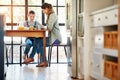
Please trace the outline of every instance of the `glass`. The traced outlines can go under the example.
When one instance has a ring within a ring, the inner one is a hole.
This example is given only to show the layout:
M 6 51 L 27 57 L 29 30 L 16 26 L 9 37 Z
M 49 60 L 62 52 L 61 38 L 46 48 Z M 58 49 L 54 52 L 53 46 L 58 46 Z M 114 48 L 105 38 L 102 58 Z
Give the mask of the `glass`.
M 83 11 L 83 0 L 79 0 L 79 13 L 82 13 Z
M 10 5 L 11 4 L 11 0 L 0 0 L 0 5 Z
M 53 7 L 54 12 L 57 14 L 57 8 L 55 7 Z
M 25 0 L 13 0 L 13 5 L 25 5 Z
M 36 20 L 41 23 L 42 23 L 42 9 L 39 7 L 30 7 L 29 6 L 28 11 L 33 10 L 35 11 L 35 16 L 36 14 L 35 19 Z
M 41 5 L 42 4 L 42 0 L 28 0 L 28 5 Z
M 58 0 L 58 6 L 65 6 L 65 0 Z
M 58 0 L 45 0 L 45 2 L 52 4 L 54 6 L 58 5 L 57 4 L 56 5 L 57 1 Z
M 25 8 L 23 7 L 13 7 L 13 23 L 17 23 L 21 21 L 24 21 L 25 19 Z
M 11 8 L 9 7 L 0 7 L 0 13 L 5 14 L 5 18 L 6 20 L 5 19 L 6 23 L 10 23 L 11 21 Z
M 65 7 L 59 7 L 58 10 L 58 19 L 59 23 L 65 23 Z
M 81 37 L 85 36 L 84 35 L 84 28 L 83 21 L 83 17 L 78 17 L 78 35 Z

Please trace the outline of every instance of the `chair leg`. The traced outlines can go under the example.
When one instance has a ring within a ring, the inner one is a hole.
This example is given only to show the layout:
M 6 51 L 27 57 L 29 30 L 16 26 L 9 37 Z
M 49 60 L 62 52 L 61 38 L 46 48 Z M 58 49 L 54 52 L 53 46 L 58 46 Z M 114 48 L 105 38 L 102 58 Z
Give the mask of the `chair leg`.
M 6 56 L 7 68 L 9 66 L 8 57 L 8 49 L 6 47 Z
M 22 45 L 20 45 L 20 66 L 22 66 Z
M 53 46 L 49 47 L 49 51 L 48 56 L 49 54 L 48 58 L 49 66 L 50 68 L 51 60 L 52 51 L 52 47 Z
M 66 57 L 67 57 L 67 53 L 66 48 L 64 45 L 64 49 Z
M 59 63 L 58 51 L 59 51 L 58 44 L 57 46 L 57 63 Z
M 48 62 L 49 64 L 49 59 L 50 51 L 50 47 L 49 45 L 48 52 Z

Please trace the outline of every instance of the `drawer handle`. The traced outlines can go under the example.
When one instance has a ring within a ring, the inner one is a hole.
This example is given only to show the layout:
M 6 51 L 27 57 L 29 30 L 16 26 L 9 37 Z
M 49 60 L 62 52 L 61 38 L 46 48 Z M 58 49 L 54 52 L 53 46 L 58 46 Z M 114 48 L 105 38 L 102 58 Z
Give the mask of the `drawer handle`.
M 102 19 L 98 18 L 98 22 L 99 21 Z
M 98 38 L 98 40 L 101 40 L 101 38 Z
M 96 64 L 96 67 L 99 67 L 99 64 Z
M 92 65 L 93 63 L 94 62 L 89 63 Z
M 107 15 L 106 17 L 105 15 L 105 19 L 108 19 Z
M 114 18 L 117 18 L 117 14 L 113 15 L 116 17 Z

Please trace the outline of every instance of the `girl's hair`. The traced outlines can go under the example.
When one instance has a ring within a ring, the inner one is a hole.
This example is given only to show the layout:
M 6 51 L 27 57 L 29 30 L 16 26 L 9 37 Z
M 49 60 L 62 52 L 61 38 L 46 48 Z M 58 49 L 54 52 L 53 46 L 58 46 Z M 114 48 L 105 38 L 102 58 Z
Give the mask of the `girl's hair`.
M 32 9 L 31 11 L 30 9 L 29 14 L 35 14 L 35 13 Z
M 52 5 L 48 3 L 43 3 L 41 7 L 43 9 L 49 8 L 48 9 L 48 11 L 46 23 L 48 23 L 49 15 L 52 13 L 54 13 Z

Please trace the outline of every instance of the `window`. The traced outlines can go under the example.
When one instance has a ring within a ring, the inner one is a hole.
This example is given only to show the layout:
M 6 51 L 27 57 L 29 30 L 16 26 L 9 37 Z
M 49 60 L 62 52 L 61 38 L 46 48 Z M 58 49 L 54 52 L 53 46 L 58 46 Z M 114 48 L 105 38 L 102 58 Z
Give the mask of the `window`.
M 28 5 L 38 5 L 38 6 L 42 5 L 42 0 L 28 0 Z
M 0 5 L 10 5 L 11 4 L 11 0 L 0 0 Z
M 27 17 L 28 11 L 33 10 L 34 10 L 36 15 L 35 19 L 40 22 L 40 23 L 44 25 L 46 22 L 46 17 L 47 16 L 43 15 L 41 8 L 42 3 L 47 2 L 52 4 L 53 6 L 53 8 L 55 12 L 58 16 L 59 26 L 60 24 L 61 33 L 64 33 L 66 31 L 65 28 L 66 30 L 65 25 L 65 0 L 0 0 L 0 13 L 1 13 L 5 14 L 6 18 L 6 24 L 5 29 L 9 30 L 13 30 L 17 29 L 17 23 L 19 23 L 19 22 L 27 20 Z M 25 39 L 24 39 L 20 37 L 12 37 L 14 38 L 8 37 L 3 38 L 5 39 L 5 42 L 9 44 L 10 42 L 10 45 L 12 41 L 13 44 L 20 44 L 23 40 L 23 43 Z M 16 48 L 14 45 L 13 51 L 15 52 Z M 64 40 L 66 38 L 63 38 L 63 42 L 63 43 L 67 41 Z M 67 35 L 62 35 L 62 37 L 64 37 Z M 17 55 L 19 54 L 15 54 L 13 55 Z M 10 60 L 13 61 L 15 60 Z M 17 53 L 19 53 L 18 51 Z

